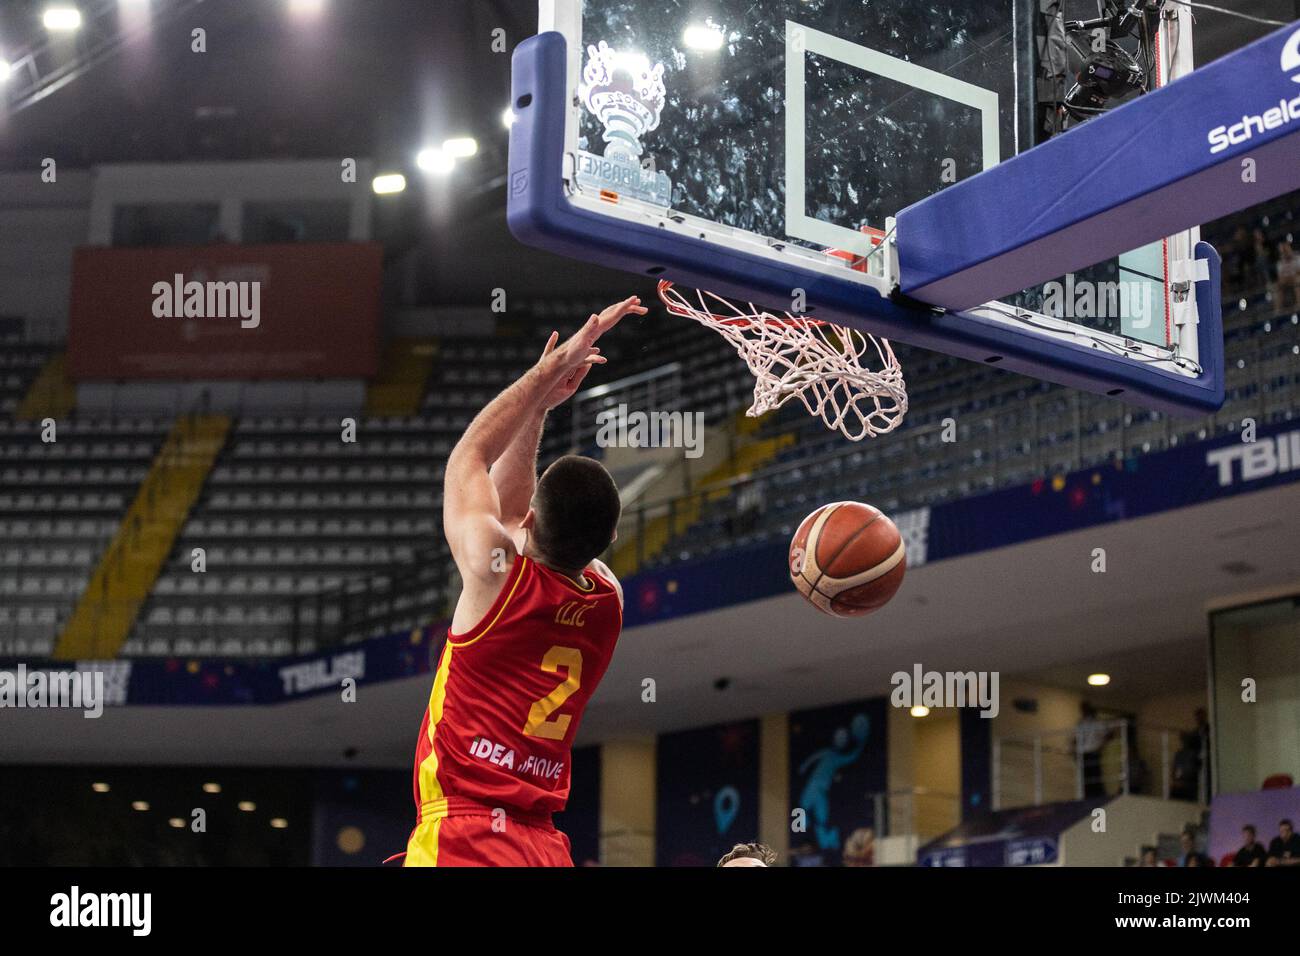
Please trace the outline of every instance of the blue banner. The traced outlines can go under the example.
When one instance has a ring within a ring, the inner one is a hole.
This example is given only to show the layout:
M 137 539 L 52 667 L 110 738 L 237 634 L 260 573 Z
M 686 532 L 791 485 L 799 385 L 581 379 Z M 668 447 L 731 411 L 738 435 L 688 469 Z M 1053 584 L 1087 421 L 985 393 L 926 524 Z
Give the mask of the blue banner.
M 758 841 L 759 724 L 756 719 L 659 736 L 657 745 L 656 866 L 712 866 L 736 844 Z
M 1095 802 L 1074 801 L 998 811 L 966 819 L 955 829 L 936 840 L 921 847 L 918 853 L 918 864 L 925 867 L 1010 867 L 1056 863 L 1059 855 L 1059 840 L 1066 830 L 1087 817 L 1095 808 Z
M 25 671 L 103 673 L 105 706 L 198 706 L 273 705 L 327 693 L 344 693 L 346 680 L 359 686 L 431 673 L 431 659 L 440 652 L 447 628 L 445 623 L 316 654 L 268 661 L 204 660 L 193 658 L 126 658 L 109 661 L 80 661 L 71 665 L 53 662 L 25 665 Z M 13 670 L 17 665 L 0 664 L 0 670 Z
M 600 796 L 601 750 L 599 746 L 587 746 L 572 751 L 569 798 L 565 810 L 554 815 L 554 823 L 569 839 L 572 860 L 575 866 L 598 865 L 601 861 L 600 836 Z
M 883 822 L 875 819 L 875 795 L 887 790 L 887 698 L 876 698 L 789 714 L 789 800 L 792 813 L 791 858 L 796 865 L 872 865 L 874 861 L 874 836 Z
M 892 515 L 906 542 L 909 568 L 1101 525 L 1128 520 L 1296 482 L 1300 477 L 1300 429 L 1293 423 L 1259 429 L 1252 443 L 1235 436 L 1191 445 L 1040 480 L 1027 485 Z M 787 542 L 778 540 L 639 575 L 624 584 L 629 599 L 624 622 L 631 626 L 719 608 L 788 592 Z

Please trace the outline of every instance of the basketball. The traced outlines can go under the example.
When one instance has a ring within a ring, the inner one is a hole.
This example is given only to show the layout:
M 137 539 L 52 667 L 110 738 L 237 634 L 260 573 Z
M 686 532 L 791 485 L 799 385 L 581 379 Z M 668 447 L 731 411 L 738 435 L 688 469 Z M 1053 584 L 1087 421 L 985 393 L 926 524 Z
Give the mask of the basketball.
M 905 548 L 899 530 L 889 518 L 871 505 L 855 502 L 841 502 L 826 505 L 810 514 L 800 525 L 791 543 L 789 557 L 791 579 L 802 596 L 823 612 L 836 617 L 858 617 L 867 615 L 885 605 L 900 588 L 906 569 Z

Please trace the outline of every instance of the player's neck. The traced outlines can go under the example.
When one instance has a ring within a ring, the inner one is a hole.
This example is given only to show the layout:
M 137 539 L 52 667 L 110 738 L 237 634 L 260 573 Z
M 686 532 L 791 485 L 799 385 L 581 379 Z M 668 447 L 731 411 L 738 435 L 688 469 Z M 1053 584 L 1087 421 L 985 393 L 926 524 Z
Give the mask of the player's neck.
M 549 569 L 568 578 L 580 587 L 586 587 L 591 584 L 585 573 L 585 569 L 575 570 L 562 567 L 550 561 L 533 547 L 531 536 L 525 541 L 524 556 Z

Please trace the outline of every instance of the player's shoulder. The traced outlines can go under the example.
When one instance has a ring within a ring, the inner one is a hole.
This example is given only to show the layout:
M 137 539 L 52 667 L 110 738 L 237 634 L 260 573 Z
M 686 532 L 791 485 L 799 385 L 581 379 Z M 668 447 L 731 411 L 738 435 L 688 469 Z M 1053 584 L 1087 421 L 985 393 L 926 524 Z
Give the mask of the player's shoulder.
M 499 583 L 501 573 L 513 565 L 518 554 L 516 544 L 498 519 L 490 515 L 475 515 L 465 523 L 458 541 L 454 542 L 452 549 L 453 557 L 463 578 Z
M 591 569 L 598 575 L 612 586 L 616 592 L 621 606 L 624 602 L 623 590 L 621 584 L 608 565 L 598 559 L 593 559 L 590 564 Z

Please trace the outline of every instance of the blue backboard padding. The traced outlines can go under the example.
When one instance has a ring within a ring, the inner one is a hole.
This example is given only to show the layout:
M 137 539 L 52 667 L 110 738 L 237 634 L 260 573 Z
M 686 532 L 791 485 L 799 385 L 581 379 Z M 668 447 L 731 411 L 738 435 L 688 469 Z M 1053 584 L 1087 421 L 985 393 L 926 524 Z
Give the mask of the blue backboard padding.
M 1300 30 L 1294 24 L 1163 87 L 903 210 L 897 218 L 901 289 L 920 300 L 954 310 L 969 308 L 1019 291 L 1300 188 L 1300 82 L 1300 50 Z M 1213 152 L 1212 131 L 1242 123 L 1245 116 L 1262 117 L 1276 109 L 1275 122 L 1293 112 L 1294 117 Z M 1253 175 L 1245 175 L 1244 161 L 1253 161 Z
M 1211 281 L 1196 284 L 1204 374 L 1192 379 L 1098 349 L 1053 340 L 1027 329 L 971 314 L 949 313 L 887 298 L 856 282 L 804 268 L 789 260 L 776 261 L 648 225 L 632 223 L 576 207 L 564 195 L 563 172 L 567 91 L 566 41 L 560 33 L 547 32 L 526 40 L 514 51 L 512 95 L 516 119 L 511 131 L 508 186 L 508 223 L 519 241 L 551 252 L 644 276 L 658 276 L 744 301 L 789 302 L 794 289 L 804 289 L 815 317 L 853 327 L 894 340 L 1095 393 L 1115 395 L 1140 406 L 1173 413 L 1200 414 L 1220 408 L 1224 400 L 1219 257 L 1208 244 L 1198 245 L 1197 256 L 1207 262 Z

